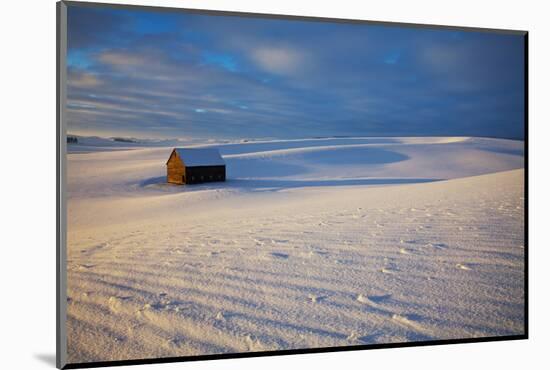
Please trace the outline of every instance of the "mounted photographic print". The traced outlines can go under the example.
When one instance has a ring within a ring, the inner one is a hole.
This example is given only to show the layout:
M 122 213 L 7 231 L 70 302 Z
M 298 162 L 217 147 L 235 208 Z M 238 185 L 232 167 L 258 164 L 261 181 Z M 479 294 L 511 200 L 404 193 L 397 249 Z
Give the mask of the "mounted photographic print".
M 58 10 L 58 366 L 66 368 L 363 349 L 527 338 L 526 146 L 527 142 L 527 32 L 90 3 L 60 2 Z

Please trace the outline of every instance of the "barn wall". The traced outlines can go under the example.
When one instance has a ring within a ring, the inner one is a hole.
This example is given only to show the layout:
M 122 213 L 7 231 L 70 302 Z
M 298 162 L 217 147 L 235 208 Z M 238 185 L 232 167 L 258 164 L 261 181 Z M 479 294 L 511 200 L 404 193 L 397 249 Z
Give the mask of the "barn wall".
M 186 183 L 190 184 L 206 182 L 225 181 L 226 177 L 226 171 L 225 166 L 200 166 L 196 167 L 186 167 Z
M 177 184 L 183 184 L 183 177 L 185 174 L 185 167 L 182 163 L 173 152 L 169 159 L 167 163 L 167 182 Z

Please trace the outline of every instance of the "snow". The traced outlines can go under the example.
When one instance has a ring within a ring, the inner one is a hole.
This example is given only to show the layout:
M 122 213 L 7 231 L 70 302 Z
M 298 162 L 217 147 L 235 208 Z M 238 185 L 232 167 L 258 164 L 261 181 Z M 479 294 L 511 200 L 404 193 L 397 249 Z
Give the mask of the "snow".
M 165 164 L 172 147 L 154 147 L 112 151 L 96 147 L 92 152 L 68 154 L 68 362 L 80 362 L 401 342 L 523 334 L 524 316 L 524 198 L 523 142 L 503 139 L 426 137 L 420 138 L 342 138 L 205 143 L 204 148 L 217 148 L 227 164 L 227 182 L 182 186 L 165 184 Z
M 196 145 L 197 143 L 204 144 L 204 140 L 188 138 L 180 139 L 150 139 L 128 138 L 121 138 L 126 141 L 116 140 L 113 138 L 106 138 L 94 136 L 83 136 L 71 134 L 67 135 L 77 139 L 78 143 L 67 143 L 67 153 L 85 153 L 99 151 L 105 151 L 124 150 L 148 147 L 165 147 L 169 146 L 176 147 L 184 145 Z
M 217 149 L 209 148 L 174 148 L 180 158 L 184 163 L 186 167 L 203 166 L 220 166 L 225 165 L 225 163 Z

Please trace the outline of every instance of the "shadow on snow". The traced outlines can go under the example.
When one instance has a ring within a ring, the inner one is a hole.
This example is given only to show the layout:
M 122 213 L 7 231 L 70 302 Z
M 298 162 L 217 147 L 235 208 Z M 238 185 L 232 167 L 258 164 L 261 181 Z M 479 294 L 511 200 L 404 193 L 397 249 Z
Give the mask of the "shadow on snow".
M 424 178 L 367 178 L 363 177 L 353 178 L 319 179 L 307 179 L 309 172 L 321 166 L 329 167 L 329 173 L 340 166 L 356 166 L 363 168 L 408 160 L 409 156 L 396 152 L 379 148 L 363 148 L 359 151 L 355 148 L 341 147 L 326 151 L 315 152 L 295 153 L 291 155 L 245 158 L 226 158 L 228 178 L 225 182 L 219 182 L 188 185 L 175 185 L 167 184 L 165 176 L 154 177 L 143 180 L 138 185 L 142 187 L 188 192 L 193 191 L 216 190 L 259 191 L 275 191 L 294 188 L 372 185 L 392 185 L 418 183 L 437 181 L 442 179 Z M 292 179 L 287 177 L 301 175 L 306 179 Z
M 444 179 L 430 178 L 368 178 L 346 179 L 328 179 L 318 180 L 314 179 L 294 180 L 268 179 L 228 179 L 224 182 L 220 182 L 186 185 L 167 184 L 165 176 L 147 178 L 140 183 L 140 187 L 152 188 L 153 187 L 157 189 L 163 188 L 173 190 L 178 190 L 185 192 L 211 190 L 235 190 L 258 191 L 277 191 L 287 189 L 309 187 L 359 186 L 362 185 L 392 185 L 422 183 L 440 181 Z

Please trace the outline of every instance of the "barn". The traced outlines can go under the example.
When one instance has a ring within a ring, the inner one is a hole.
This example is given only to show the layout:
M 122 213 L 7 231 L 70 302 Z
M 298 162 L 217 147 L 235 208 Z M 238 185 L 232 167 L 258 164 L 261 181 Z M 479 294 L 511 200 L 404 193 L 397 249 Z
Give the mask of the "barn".
M 171 153 L 169 158 L 166 164 L 167 168 L 167 182 L 175 184 L 193 184 L 206 182 L 225 181 L 226 175 L 225 163 L 218 150 L 211 148 L 175 148 Z

